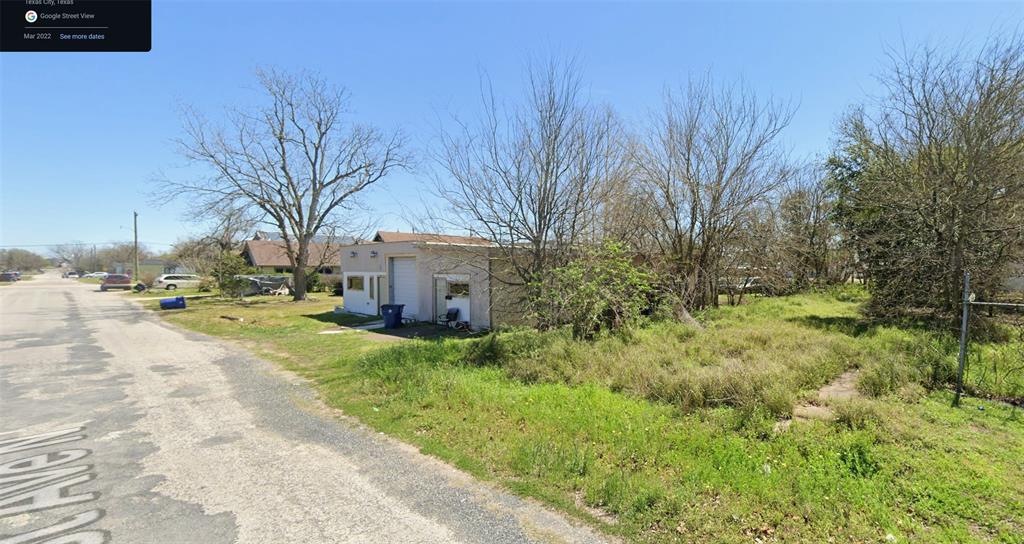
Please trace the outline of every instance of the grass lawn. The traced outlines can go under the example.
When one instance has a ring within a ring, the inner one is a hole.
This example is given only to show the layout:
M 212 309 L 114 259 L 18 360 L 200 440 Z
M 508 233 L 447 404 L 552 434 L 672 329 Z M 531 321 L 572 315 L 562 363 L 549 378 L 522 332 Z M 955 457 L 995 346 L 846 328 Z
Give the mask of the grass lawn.
M 169 321 L 213 335 L 252 340 L 257 347 L 273 348 L 280 339 L 309 334 L 315 339 L 326 338 L 315 333 L 342 325 L 352 325 L 375 321 L 380 318 L 347 314 L 334 314 L 333 307 L 342 305 L 342 299 L 338 297 L 312 295 L 310 300 L 295 303 L 285 296 L 257 296 L 240 299 L 229 299 L 214 297 L 187 300 L 187 309 L 160 312 L 158 300 L 145 300 L 142 305 L 159 312 Z M 167 293 L 186 293 L 186 288 Z M 224 318 L 223 315 L 242 319 L 238 321 Z
M 92 284 L 100 284 L 104 281 L 103 280 L 102 278 L 78 278 L 77 281 L 81 283 Z
M 521 494 L 535 497 L 635 542 L 766 542 L 884 542 L 889 536 L 899 542 L 1024 542 L 1024 414 L 1007 404 L 968 397 L 960 409 L 951 409 L 948 381 L 955 364 L 955 336 L 918 324 L 893 325 L 871 322 L 858 315 L 859 296 L 803 295 L 766 299 L 702 314 L 705 330 L 660 322 L 629 334 L 582 343 L 558 332 L 511 331 L 474 339 L 414 340 L 397 343 L 372 342 L 360 334 L 318 335 L 319 330 L 362 319 L 330 313 L 339 297 L 296 303 L 269 296 L 242 303 L 205 299 L 191 303 L 188 310 L 163 313 L 167 320 L 210 334 L 248 341 L 255 352 L 313 380 L 327 403 L 482 478 L 494 480 Z M 1023 377 L 1010 370 L 1024 361 L 1024 339 L 1008 330 L 999 341 L 975 342 L 968 381 L 970 391 L 991 396 L 1020 396 Z M 836 422 L 795 422 L 787 432 L 773 432 L 774 424 L 823 385 L 850 368 L 859 368 L 859 388 L 867 397 L 835 405 Z M 244 318 L 241 322 L 222 319 L 222 314 Z
M 133 290 L 128 292 L 131 297 L 139 298 L 160 297 L 169 298 L 169 297 L 203 295 L 201 296 L 215 295 L 219 295 L 219 290 L 213 290 L 201 291 L 197 288 L 179 288 L 174 290 L 158 289 L 152 289 L 142 292 L 137 292 Z

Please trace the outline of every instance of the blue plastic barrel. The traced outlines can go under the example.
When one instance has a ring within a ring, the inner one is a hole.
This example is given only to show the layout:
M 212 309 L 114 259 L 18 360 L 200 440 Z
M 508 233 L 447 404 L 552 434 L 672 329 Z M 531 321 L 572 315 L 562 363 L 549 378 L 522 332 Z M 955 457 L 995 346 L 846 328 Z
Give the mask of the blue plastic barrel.
M 381 313 L 383 317 L 385 329 L 393 329 L 401 326 L 402 312 L 405 304 L 386 304 L 381 306 Z
M 178 296 L 178 297 L 162 299 L 160 301 L 160 308 L 164 310 L 175 309 L 182 309 L 186 308 L 186 302 L 184 296 Z

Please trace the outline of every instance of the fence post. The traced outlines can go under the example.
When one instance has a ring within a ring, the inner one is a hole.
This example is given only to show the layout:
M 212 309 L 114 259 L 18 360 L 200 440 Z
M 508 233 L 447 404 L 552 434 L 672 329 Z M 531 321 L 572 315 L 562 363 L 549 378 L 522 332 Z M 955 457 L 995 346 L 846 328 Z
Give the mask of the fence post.
M 970 303 L 970 273 L 965 270 L 964 279 L 962 316 L 958 363 L 958 368 L 955 395 L 953 401 L 953 407 L 959 407 L 962 391 L 967 342 L 968 326 Z

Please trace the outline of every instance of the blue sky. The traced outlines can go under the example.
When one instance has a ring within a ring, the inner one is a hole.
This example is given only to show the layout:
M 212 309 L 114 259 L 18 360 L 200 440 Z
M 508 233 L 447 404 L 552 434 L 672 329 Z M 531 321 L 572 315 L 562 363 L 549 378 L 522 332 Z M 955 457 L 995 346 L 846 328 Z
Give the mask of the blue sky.
M 744 80 L 760 94 L 792 101 L 799 108 L 783 140 L 799 158 L 827 153 L 836 118 L 850 106 L 877 92 L 874 76 L 884 68 L 886 47 L 925 43 L 944 48 L 977 48 L 991 34 L 1022 29 L 1024 3 L 831 3 L 530 2 L 396 3 L 191 1 L 154 0 L 152 53 L 0 53 L 0 246 L 40 246 L 72 240 L 99 243 L 131 239 L 131 210 L 140 211 L 140 239 L 157 251 L 203 227 L 183 219 L 183 203 L 155 208 L 147 197 L 153 177 L 185 173 L 171 140 L 181 135 L 178 104 L 190 104 L 216 120 L 225 106 L 255 100 L 253 70 L 259 66 L 314 70 L 351 91 L 354 118 L 388 129 L 401 128 L 422 158 L 418 170 L 393 176 L 366 196 L 365 202 L 383 228 L 410 230 L 415 222 L 410 212 L 421 210 L 432 164 L 426 156 L 442 120 L 478 113 L 480 73 L 486 72 L 499 95 L 513 100 L 521 94 L 523 68 L 529 56 L 577 56 L 593 99 L 611 104 L 629 122 L 641 122 L 659 103 L 663 89 L 709 71 L 717 81 Z

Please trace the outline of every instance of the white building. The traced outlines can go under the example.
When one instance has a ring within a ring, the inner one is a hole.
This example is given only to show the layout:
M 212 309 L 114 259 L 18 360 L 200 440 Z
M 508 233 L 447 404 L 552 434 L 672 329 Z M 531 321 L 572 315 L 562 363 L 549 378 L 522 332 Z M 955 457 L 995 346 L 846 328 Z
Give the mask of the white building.
M 491 328 L 491 290 L 489 270 L 490 243 L 482 238 L 433 234 L 378 231 L 372 241 L 340 247 L 344 292 L 344 309 L 349 312 L 367 315 L 379 315 L 382 304 L 404 304 L 403 317 L 426 322 L 436 322 L 451 309 L 458 309 L 457 321 L 468 322 L 473 329 Z

